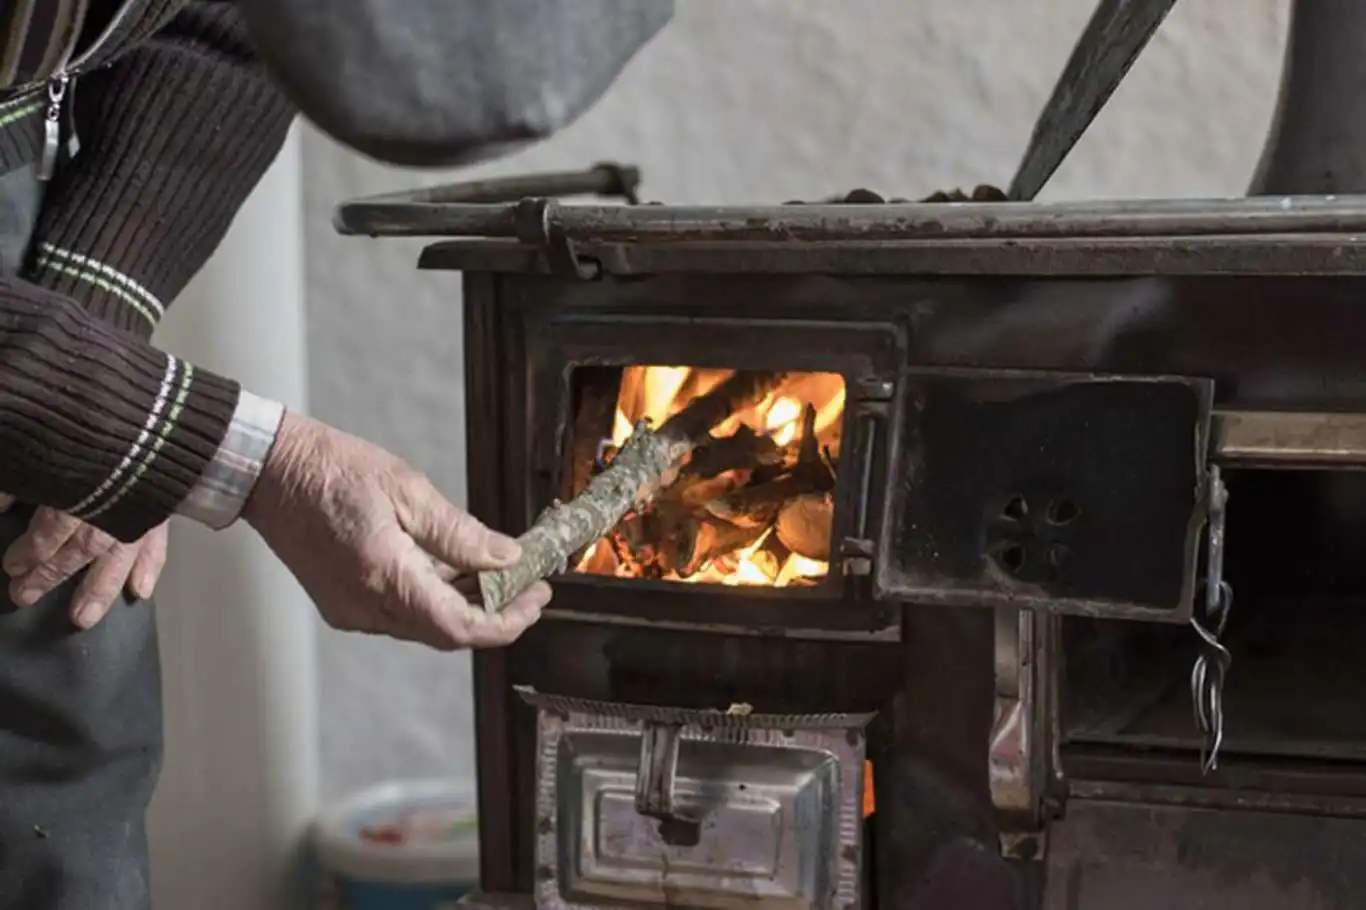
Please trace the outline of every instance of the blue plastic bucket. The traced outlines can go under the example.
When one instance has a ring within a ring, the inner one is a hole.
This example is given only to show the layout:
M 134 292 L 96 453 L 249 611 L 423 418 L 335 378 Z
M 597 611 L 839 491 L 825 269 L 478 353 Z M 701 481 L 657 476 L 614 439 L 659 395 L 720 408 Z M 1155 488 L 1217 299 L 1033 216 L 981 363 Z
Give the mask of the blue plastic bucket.
M 325 812 L 315 823 L 311 837 L 317 875 L 316 902 L 317 910 L 451 910 L 459 899 L 478 885 L 478 827 L 474 796 L 468 789 L 447 780 L 392 782 L 364 791 Z

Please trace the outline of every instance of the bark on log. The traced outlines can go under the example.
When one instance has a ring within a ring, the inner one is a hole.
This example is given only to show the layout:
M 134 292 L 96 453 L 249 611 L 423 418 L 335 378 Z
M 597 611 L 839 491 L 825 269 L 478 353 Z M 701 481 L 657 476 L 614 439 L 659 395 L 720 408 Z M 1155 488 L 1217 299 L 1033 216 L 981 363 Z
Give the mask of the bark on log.
M 655 431 L 642 423 L 606 469 L 591 479 L 583 492 L 568 502 L 554 502 L 518 540 L 523 552 L 519 562 L 510 569 L 477 574 L 478 599 L 486 611 L 496 612 L 541 578 L 565 571 L 570 556 L 609 533 L 630 510 L 647 501 L 668 482 L 692 449 L 707 439 L 709 431 L 735 412 L 758 403 L 785 379 L 785 372 L 747 372 L 735 374 L 707 394 L 692 401 Z

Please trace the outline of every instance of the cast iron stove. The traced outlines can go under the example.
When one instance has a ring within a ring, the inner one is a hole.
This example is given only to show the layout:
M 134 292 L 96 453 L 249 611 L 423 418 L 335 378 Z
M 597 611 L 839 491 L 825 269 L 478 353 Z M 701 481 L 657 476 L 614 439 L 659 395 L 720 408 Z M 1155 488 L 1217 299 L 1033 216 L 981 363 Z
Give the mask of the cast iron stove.
M 470 509 L 490 526 L 518 534 L 609 466 L 639 425 L 657 426 L 710 395 L 724 403 L 676 476 L 603 539 L 570 555 L 545 618 L 512 648 L 475 655 L 482 873 L 478 907 L 980 907 L 1354 907 L 1366 900 L 1366 609 L 1366 540 L 1366 196 L 1365 144 L 1304 140 L 1333 115 L 1321 96 L 1366 79 L 1352 4 L 1297 5 L 1279 128 L 1270 143 L 1257 189 L 1291 193 L 1238 199 L 1039 203 L 975 199 L 885 203 L 865 191 L 822 204 L 707 208 L 636 204 L 638 173 L 625 166 L 457 185 L 343 204 L 337 222 L 347 234 L 432 237 L 419 266 L 463 273 Z M 559 204 L 557 196 L 617 196 L 623 204 Z

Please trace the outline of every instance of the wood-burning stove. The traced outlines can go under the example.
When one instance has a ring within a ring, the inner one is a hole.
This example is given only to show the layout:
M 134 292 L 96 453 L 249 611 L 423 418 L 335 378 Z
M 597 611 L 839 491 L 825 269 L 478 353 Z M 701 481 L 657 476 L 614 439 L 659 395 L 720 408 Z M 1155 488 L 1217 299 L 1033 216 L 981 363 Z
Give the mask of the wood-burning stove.
M 463 272 L 471 510 L 489 525 L 516 534 L 607 467 L 641 420 L 664 421 L 730 381 L 743 386 L 661 493 L 563 566 L 547 617 L 512 648 L 475 655 L 483 882 L 475 906 L 896 907 L 1353 907 L 1366 896 L 1366 749 L 1362 543 L 1366 466 L 1366 197 L 1330 193 L 1366 189 L 1360 117 L 1333 132 L 1334 104 L 1365 74 L 1355 5 L 1318 0 L 1297 7 L 1279 128 L 1268 148 L 1260 189 L 1314 193 L 1244 199 L 1063 204 L 885 204 L 863 191 L 839 203 L 732 208 L 558 204 L 556 196 L 599 193 L 636 203 L 637 173 L 622 167 L 460 185 L 343 204 L 337 222 L 345 233 L 435 237 L 420 267 Z

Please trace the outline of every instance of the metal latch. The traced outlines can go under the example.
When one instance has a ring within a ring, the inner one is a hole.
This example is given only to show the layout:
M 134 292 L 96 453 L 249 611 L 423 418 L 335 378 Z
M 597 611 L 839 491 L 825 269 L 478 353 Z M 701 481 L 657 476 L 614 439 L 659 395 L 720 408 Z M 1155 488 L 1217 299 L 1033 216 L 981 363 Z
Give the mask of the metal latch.
M 515 210 L 516 232 L 519 240 L 542 250 L 550 268 L 555 274 L 586 280 L 594 280 L 602 276 L 602 266 L 598 261 L 580 256 L 573 241 L 569 237 L 556 215 L 559 205 L 555 200 L 544 198 L 529 198 L 518 202 Z
M 895 387 L 894 381 L 881 377 L 867 377 L 857 381 L 851 406 L 855 419 L 855 443 L 853 464 L 857 465 L 859 489 L 855 501 L 856 512 L 851 534 L 841 539 L 838 548 L 843 574 L 847 576 L 866 577 L 872 574 L 875 545 L 868 533 L 870 500 L 876 449 L 879 442 L 879 428 L 888 418 Z
M 595 280 L 602 277 L 604 270 L 601 261 L 580 255 L 574 242 L 569 236 L 559 215 L 562 206 L 551 198 L 533 197 L 520 200 L 515 209 L 516 236 L 523 242 L 541 249 L 552 272 L 558 275 L 585 280 Z M 639 181 L 639 171 L 610 163 L 603 163 L 595 166 L 590 173 L 596 177 L 597 185 L 592 188 L 604 195 L 621 197 L 629 206 L 639 204 L 636 188 Z

